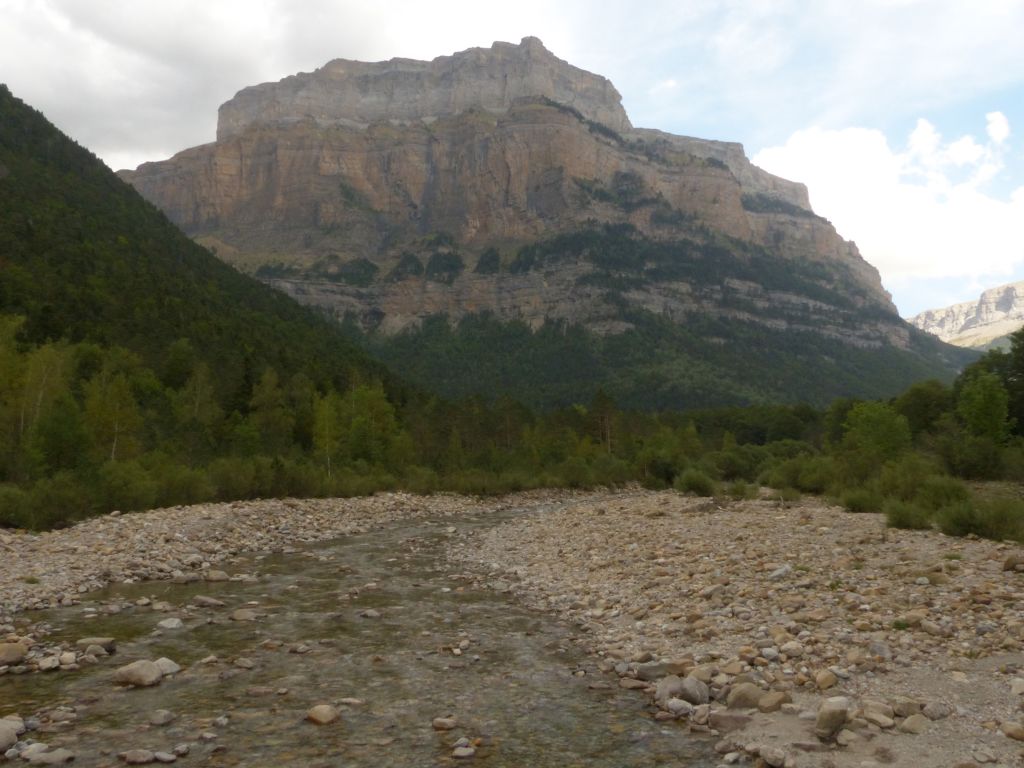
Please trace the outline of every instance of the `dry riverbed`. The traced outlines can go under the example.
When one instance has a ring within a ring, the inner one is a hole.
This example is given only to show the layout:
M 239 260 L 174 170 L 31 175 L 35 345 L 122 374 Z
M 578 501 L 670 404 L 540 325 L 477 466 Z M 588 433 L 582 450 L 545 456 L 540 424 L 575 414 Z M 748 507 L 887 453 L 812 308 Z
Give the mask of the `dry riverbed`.
M 555 611 L 589 632 L 591 650 L 620 675 L 620 684 L 647 693 L 659 718 L 678 721 L 699 732 L 716 731 L 723 764 L 750 762 L 773 766 L 957 766 L 1022 764 L 1024 681 L 1024 550 L 1017 545 L 946 537 L 937 533 L 887 530 L 880 515 L 846 513 L 814 499 L 784 506 L 773 500 L 719 502 L 667 493 L 625 492 L 611 497 L 569 504 L 552 512 L 511 521 L 453 545 L 450 556 L 488 574 L 485 581 L 501 589 L 511 589 L 535 607 Z
M 100 646 L 50 642 L 46 624 L 33 621 L 35 610 L 74 605 L 104 585 L 157 581 L 184 584 L 259 579 L 232 566 L 243 552 L 288 552 L 294 547 L 422 520 L 454 519 L 517 509 L 504 523 L 450 528 L 449 570 L 498 590 L 515 592 L 524 604 L 556 613 L 577 625 L 600 666 L 650 701 L 650 717 L 668 727 L 712 735 L 723 763 L 780 766 L 914 766 L 1021 765 L 1024 745 L 1024 549 L 1015 545 L 887 529 L 878 515 L 852 515 L 812 499 L 785 506 L 771 500 L 724 502 L 665 493 L 626 491 L 611 494 L 531 493 L 484 501 L 445 495 L 424 498 L 394 493 L 358 500 L 258 501 L 105 516 L 41 536 L 0 531 L 0 692 L 5 676 L 54 674 L 104 662 Z M 23 738 L 31 712 L 0 723 L 0 741 Z M 36 754 L 39 764 L 60 764 L 56 750 Z M 597 690 L 610 684 L 598 674 L 590 685 Z M 186 623 L 194 623 L 193 608 L 181 611 Z

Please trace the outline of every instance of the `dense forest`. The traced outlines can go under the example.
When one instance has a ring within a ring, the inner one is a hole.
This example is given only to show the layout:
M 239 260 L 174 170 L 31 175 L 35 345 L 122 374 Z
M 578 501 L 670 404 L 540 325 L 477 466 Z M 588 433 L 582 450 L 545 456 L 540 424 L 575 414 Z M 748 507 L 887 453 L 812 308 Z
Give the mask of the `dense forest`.
M 232 391 L 218 392 L 215 370 L 182 338 L 166 348 L 159 370 L 147 366 L 136 352 L 87 342 L 26 343 L 23 318 L 7 316 L 0 323 L 0 425 L 0 524 L 46 528 L 103 511 L 257 497 L 352 495 L 390 489 L 492 493 L 547 486 L 584 487 L 635 483 L 708 495 L 753 496 L 760 485 L 774 488 L 782 502 L 803 493 L 826 494 L 852 511 L 883 511 L 893 526 L 940 527 L 949 533 L 1022 538 L 1024 507 L 1019 500 L 980 498 L 964 480 L 1024 480 L 1024 441 L 1017 426 L 1024 422 L 1024 332 L 1016 334 L 1011 352 L 992 351 L 949 387 L 933 380 L 917 384 L 892 401 L 837 400 L 824 411 L 805 406 L 765 406 L 654 413 L 621 410 L 600 391 L 588 404 L 539 413 L 509 399 L 448 401 L 420 394 L 397 399 L 369 378 L 342 389 L 267 367 L 258 374 L 244 403 Z
M 470 315 L 453 325 L 446 316 L 431 317 L 419 328 L 391 336 L 361 335 L 355 326 L 348 326 L 353 338 L 361 338 L 366 349 L 414 385 L 453 398 L 506 395 L 540 410 L 586 402 L 602 390 L 624 407 L 646 410 L 801 402 L 823 407 L 839 396 L 886 397 L 900 392 L 916 380 L 948 377 L 952 363 L 936 364 L 944 356 L 956 357 L 961 366 L 977 358 L 970 350 L 954 350 L 915 328 L 913 352 L 886 345 L 872 349 L 842 344 L 814 332 L 772 329 L 760 323 L 718 319 L 694 313 L 683 324 L 647 311 L 632 309 L 623 315 L 633 328 L 619 334 L 601 335 L 576 325 L 552 321 L 535 330 L 520 321 L 505 322 L 489 315 Z

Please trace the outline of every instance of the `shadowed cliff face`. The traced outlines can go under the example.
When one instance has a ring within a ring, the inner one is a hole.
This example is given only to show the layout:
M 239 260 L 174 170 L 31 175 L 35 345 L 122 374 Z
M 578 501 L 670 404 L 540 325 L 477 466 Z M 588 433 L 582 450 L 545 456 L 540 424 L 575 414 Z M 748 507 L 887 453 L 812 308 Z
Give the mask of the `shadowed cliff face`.
M 559 60 L 532 37 L 517 45 L 503 43 L 425 62 L 401 60 L 370 64 L 336 59 L 317 71 L 245 89 L 221 108 L 217 141 L 120 174 L 183 229 L 227 260 L 270 281 L 301 300 L 361 318 L 366 327 L 395 333 L 439 312 L 456 318 L 481 311 L 538 325 L 549 319 L 567 320 L 604 334 L 631 327 L 625 309 L 640 309 L 684 321 L 689 312 L 807 330 L 863 346 L 907 344 L 907 332 L 873 268 L 810 207 L 803 185 L 777 178 L 751 165 L 738 144 L 701 140 L 632 127 L 611 82 Z M 580 249 L 532 262 L 523 255 L 533 244 L 610 226 L 647 248 L 626 267 Z M 798 271 L 808 279 L 770 286 L 746 273 L 752 261 L 757 273 Z

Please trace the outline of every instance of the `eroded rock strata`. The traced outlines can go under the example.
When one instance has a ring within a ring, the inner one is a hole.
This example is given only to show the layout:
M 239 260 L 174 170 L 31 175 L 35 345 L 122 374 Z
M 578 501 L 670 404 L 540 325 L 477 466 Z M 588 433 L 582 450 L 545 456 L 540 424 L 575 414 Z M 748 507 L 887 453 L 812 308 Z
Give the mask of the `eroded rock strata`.
M 634 236 L 664 242 L 683 240 L 704 251 L 716 244 L 741 260 L 759 259 L 775 270 L 810 266 L 827 298 L 770 290 L 740 279 L 665 279 L 642 263 L 626 302 L 657 313 L 736 313 L 720 299 L 723 291 L 748 299 L 750 318 L 783 327 L 788 317 L 859 343 L 907 345 L 907 335 L 876 272 L 829 223 L 812 213 L 805 186 L 775 177 L 750 164 L 739 144 L 698 139 L 632 127 L 612 83 L 557 59 L 533 37 L 516 45 L 500 43 L 425 62 L 396 59 L 378 64 L 336 60 L 315 71 L 244 89 L 220 109 L 217 141 L 121 174 L 186 230 L 230 261 L 255 271 L 300 300 L 359 316 L 366 325 L 393 333 L 440 311 L 454 317 L 484 311 L 537 324 L 553 317 L 581 323 L 601 333 L 620 329 L 622 312 L 584 278 L 607 271 L 585 259 L 546 271 L 515 262 L 521 246 L 599 225 L 631 225 Z M 856 322 L 853 316 L 869 307 L 885 319 L 872 325 Z M 480 258 L 492 248 L 498 253 L 496 268 Z M 431 258 L 448 266 L 439 273 L 430 269 Z M 742 253 L 744 243 L 756 249 L 754 255 Z M 682 248 L 678 260 L 694 258 Z

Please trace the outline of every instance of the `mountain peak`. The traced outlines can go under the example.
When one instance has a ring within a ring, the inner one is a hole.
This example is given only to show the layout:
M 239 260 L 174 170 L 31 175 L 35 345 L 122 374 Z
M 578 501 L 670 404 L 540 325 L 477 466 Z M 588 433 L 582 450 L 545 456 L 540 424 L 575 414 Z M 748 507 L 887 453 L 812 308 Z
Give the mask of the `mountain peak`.
M 947 307 L 927 310 L 909 319 L 911 324 L 953 345 L 972 348 L 987 348 L 992 345 L 1003 346 L 1006 342 L 999 342 L 1024 326 L 1024 282 L 1016 282 L 985 290 L 977 300 L 959 303 Z
M 621 96 L 608 79 L 576 67 L 554 56 L 537 37 L 526 37 L 518 44 L 497 41 L 489 48 L 473 48 L 427 62 L 401 58 L 372 63 L 343 59 L 334 59 L 312 73 L 302 73 L 274 82 L 245 88 L 220 107 L 217 134 L 218 141 L 241 134 L 253 125 L 279 127 L 310 120 L 323 127 L 337 125 L 349 128 L 365 128 L 375 123 L 388 122 L 396 124 L 423 123 L 477 109 L 498 114 L 507 112 L 518 100 L 546 98 L 574 109 L 584 117 L 622 133 L 632 128 L 621 102 Z

